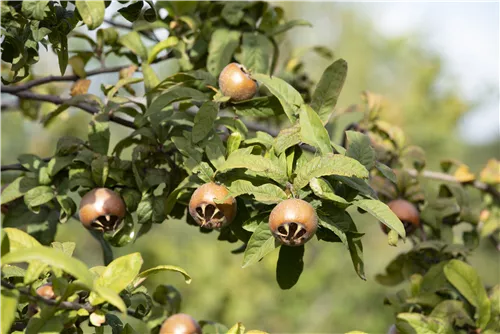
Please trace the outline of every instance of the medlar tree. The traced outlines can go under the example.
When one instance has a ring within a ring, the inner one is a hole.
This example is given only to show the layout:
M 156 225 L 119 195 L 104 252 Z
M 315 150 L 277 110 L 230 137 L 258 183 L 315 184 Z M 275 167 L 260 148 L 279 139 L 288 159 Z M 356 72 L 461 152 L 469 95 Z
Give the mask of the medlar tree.
M 382 284 L 391 285 L 410 279 L 412 293 L 388 299 L 397 314 L 395 329 L 404 333 L 431 330 L 449 332 L 498 331 L 498 287 L 486 289 L 465 258 L 482 237 L 498 242 L 499 228 L 493 217 L 498 213 L 498 162 L 492 161 L 477 180 L 462 164 L 451 161 L 442 162 L 443 172 L 426 171 L 423 150 L 406 144 L 400 129 L 379 120 L 380 110 L 374 94 L 364 93 L 365 103 L 340 111 L 334 110 L 347 74 L 347 62 L 340 58 L 326 68 L 316 87 L 304 72 L 301 59 L 292 57 L 280 63 L 279 44 L 283 33 L 296 26 L 310 24 L 302 20 L 286 21 L 282 9 L 263 2 L 182 2 L 120 1 L 108 28 L 102 28 L 109 1 L 2 1 L 2 93 L 17 97 L 25 115 L 38 115 L 39 101 L 57 106 L 39 116 L 43 125 L 48 126 L 70 107 L 92 114 L 87 140 L 62 136 L 53 157 L 42 158 L 29 154 L 19 155 L 19 164 L 1 166 L 3 171 L 18 171 L 17 177 L 2 190 L 2 334 L 14 331 L 82 333 L 82 326 L 93 326 L 98 333 L 110 325 L 114 334 L 137 332 L 129 322 L 130 316 L 141 320 L 149 331 L 156 333 L 242 333 L 246 330 L 240 322 L 230 329 L 212 321 L 198 321 L 180 311 L 180 293 L 172 286 L 160 285 L 152 293 L 142 285 L 148 276 L 165 271 L 179 272 L 190 283 L 190 276 L 181 268 L 165 265 L 140 271 L 143 260 L 139 252 L 113 259 L 112 247 L 122 247 L 139 238 L 146 238 L 153 225 L 180 217 L 203 233 L 218 233 L 220 241 L 240 244 L 234 253 L 243 253 L 243 268 L 254 264 L 279 247 L 276 277 L 280 289 L 291 289 L 301 276 L 306 242 L 343 242 L 359 277 L 365 279 L 361 233 L 357 227 L 358 213 L 373 215 L 382 224 L 390 245 L 397 245 L 399 239 L 410 239 L 415 245 L 411 252 L 401 255 L 388 266 L 387 274 L 376 277 Z M 104 265 L 90 268 L 72 256 L 75 244 L 54 242 L 57 225 L 76 218 L 102 245 Z M 39 61 L 39 44 L 57 53 L 61 76 L 34 77 L 30 66 Z M 354 109 L 366 110 L 366 118 L 346 129 L 343 143 L 332 142 L 326 127 Z M 121 79 L 113 85 L 101 85 L 102 97 L 87 93 L 92 75 L 119 71 Z M 73 82 L 69 99 L 36 91 L 40 86 L 59 81 Z M 181 71 L 165 78 L 158 76 L 150 65 L 175 58 Z M 110 121 L 133 130 L 110 148 Z M 453 227 L 463 221 L 471 226 L 463 235 L 464 244 L 456 245 L 450 237 Z M 68 37 L 84 39 L 88 49 L 68 50 Z M 127 58 L 130 65 L 110 67 L 106 65 L 113 56 Z M 483 201 L 473 205 L 467 197 L 470 189 L 481 192 Z M 95 40 L 73 29 L 83 25 L 97 32 Z M 328 49 L 316 46 L 315 51 L 328 58 L 333 58 Z M 142 83 L 145 94 L 137 97 L 133 88 Z M 161 40 L 154 34 L 159 30 L 168 31 L 168 38 Z M 97 60 L 102 67 L 90 70 L 91 58 Z M 116 23 L 120 17 L 133 24 Z M 168 16 L 159 15 L 161 9 L 167 9 Z M 65 74 L 69 64 L 74 74 Z

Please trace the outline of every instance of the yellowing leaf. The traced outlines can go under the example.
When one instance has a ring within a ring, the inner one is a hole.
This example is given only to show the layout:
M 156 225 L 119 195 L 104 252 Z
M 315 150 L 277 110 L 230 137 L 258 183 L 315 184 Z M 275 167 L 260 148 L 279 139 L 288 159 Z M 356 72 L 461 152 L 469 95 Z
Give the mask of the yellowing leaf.
M 480 176 L 480 180 L 483 182 L 490 184 L 500 184 L 500 161 L 499 161 L 495 159 L 490 159 L 484 169 L 481 171 Z
M 462 165 L 455 171 L 454 175 L 457 180 L 463 183 L 468 182 L 474 181 L 476 179 L 475 178 L 474 174 L 471 173 L 468 166 L 466 165 Z
M 87 79 L 80 79 L 75 82 L 71 88 L 70 93 L 71 96 L 73 97 L 78 95 L 87 94 L 91 81 Z

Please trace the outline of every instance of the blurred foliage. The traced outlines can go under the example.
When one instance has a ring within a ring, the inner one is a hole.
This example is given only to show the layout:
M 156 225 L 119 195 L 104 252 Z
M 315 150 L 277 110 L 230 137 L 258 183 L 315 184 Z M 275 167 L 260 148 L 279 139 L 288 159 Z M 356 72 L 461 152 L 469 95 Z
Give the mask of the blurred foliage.
M 179 287 L 184 299 L 183 310 L 198 319 L 213 319 L 228 324 L 243 320 L 248 328 L 258 328 L 271 332 L 343 332 L 354 329 L 375 333 L 386 331 L 393 318 L 392 309 L 382 306 L 383 297 L 394 288 L 382 289 L 374 279 L 397 253 L 411 249 L 409 244 L 396 249 L 388 246 L 384 235 L 374 219 L 366 218 L 365 224 L 359 227 L 371 237 L 364 240 L 366 249 L 378 249 L 365 255 L 367 282 L 357 279 L 350 260 L 341 244 L 329 245 L 316 243 L 307 249 L 305 256 L 305 270 L 299 283 L 290 291 L 279 290 L 274 283 L 274 267 L 277 256 L 276 251 L 249 270 L 240 268 L 241 258 L 230 254 L 235 245 L 215 242 L 216 235 L 195 233 L 195 228 L 174 220 L 153 227 L 152 233 L 133 244 L 117 250 L 117 256 L 137 251 L 142 252 L 146 269 L 165 262 L 181 266 L 191 273 L 195 283 L 186 288 L 179 277 L 168 277 L 168 282 Z M 424 148 L 430 167 L 435 167 L 443 157 L 454 157 L 471 165 L 473 169 L 485 164 L 487 158 L 498 155 L 498 144 L 468 150 L 456 133 L 457 120 L 473 106 L 462 99 L 453 86 L 437 89 L 438 82 L 441 78 L 441 59 L 423 48 L 415 36 L 395 39 L 389 39 L 375 32 L 372 23 L 348 8 L 331 3 L 283 3 L 289 19 L 316 17 L 331 13 L 331 22 L 314 22 L 314 28 L 297 28 L 285 43 L 290 47 L 280 50 L 284 56 L 297 46 L 306 46 L 304 41 L 326 45 L 335 52 L 335 56 L 349 61 L 349 74 L 338 105 L 339 110 L 348 107 L 348 103 L 359 101 L 360 91 L 367 89 L 386 96 L 387 107 L 381 117 L 399 125 L 408 136 L 408 141 Z M 20 153 L 32 153 L 47 157 L 54 151 L 57 138 L 66 134 L 85 138 L 90 117 L 82 112 L 69 110 L 46 131 L 36 122 L 23 122 L 22 116 L 16 112 L 2 112 L 2 164 L 12 163 Z M 81 233 L 81 227 L 78 222 L 71 220 L 59 228 L 56 240 L 74 241 L 77 245 L 74 255 L 91 265 L 101 265 L 101 252 L 97 243 L 90 235 Z M 471 259 L 486 283 L 492 285 L 499 280 L 495 252 L 487 245 L 482 245 Z M 304 55 L 306 66 L 300 70 L 308 74 L 307 80 L 318 81 L 321 73 L 330 61 L 320 57 L 314 53 Z M 56 56 L 51 53 L 52 61 L 46 53 L 34 67 L 35 74 L 58 74 L 59 70 L 53 64 Z M 93 80 L 89 90 L 98 95 L 100 83 L 116 82 L 116 75 L 104 75 Z M 335 123 L 330 130 L 338 142 L 343 129 L 359 115 L 352 114 L 353 119 Z M 152 66 L 162 77 L 177 70 L 177 64 L 168 62 L 159 67 Z M 112 125 L 111 146 L 128 131 L 119 126 Z M 147 283 L 148 288 L 163 283 L 163 277 L 152 277 Z M 70 41 L 70 45 L 83 47 L 84 41 Z

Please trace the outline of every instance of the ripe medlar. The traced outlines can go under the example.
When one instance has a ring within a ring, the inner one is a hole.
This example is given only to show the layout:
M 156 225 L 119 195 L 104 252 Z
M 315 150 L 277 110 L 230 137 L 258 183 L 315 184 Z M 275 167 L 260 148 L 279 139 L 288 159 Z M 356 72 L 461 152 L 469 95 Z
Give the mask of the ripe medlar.
M 125 204 L 120 195 L 112 190 L 105 188 L 96 188 L 84 195 L 80 203 L 79 216 L 82 223 L 86 228 L 98 230 L 106 232 L 116 230 L 126 213 L 126 209 Z
M 219 76 L 219 86 L 223 95 L 230 97 L 234 101 L 241 101 L 250 99 L 257 93 L 257 84 L 249 75 L 247 70 L 243 65 L 236 63 L 229 63 L 222 71 Z
M 288 199 L 275 206 L 270 215 L 269 220 L 269 226 L 274 236 L 283 244 L 290 246 L 298 246 L 302 245 L 310 239 L 315 233 L 318 227 L 318 219 L 314 208 L 306 201 L 299 199 Z
M 420 225 L 420 216 L 417 208 L 413 204 L 406 200 L 402 199 L 398 199 L 391 201 L 387 204 L 389 207 L 401 221 L 405 228 L 406 234 L 410 234 L 414 232 Z M 381 225 L 384 232 L 387 233 L 389 232 L 389 228 L 385 225 Z
M 229 195 L 228 189 L 224 186 L 210 182 L 199 187 L 192 195 L 189 204 L 189 212 L 193 219 L 202 227 L 211 229 L 223 227 L 231 223 L 236 215 L 237 209 L 236 200 L 232 197 L 225 198 Z M 217 204 L 215 200 L 223 201 Z
M 202 334 L 201 328 L 197 321 L 189 315 L 180 313 L 179 314 L 175 314 L 171 316 L 164 321 L 161 327 L 159 334 Z
M 55 293 L 51 284 L 45 284 L 36 289 L 36 293 L 40 296 L 49 299 L 55 299 L 56 297 Z

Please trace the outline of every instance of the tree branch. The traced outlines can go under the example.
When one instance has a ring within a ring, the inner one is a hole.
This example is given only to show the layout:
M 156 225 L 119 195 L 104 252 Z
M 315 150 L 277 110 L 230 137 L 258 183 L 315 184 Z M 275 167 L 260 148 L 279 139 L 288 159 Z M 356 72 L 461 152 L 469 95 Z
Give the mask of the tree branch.
M 73 82 L 82 79 L 78 76 L 73 74 L 74 75 L 54 76 L 52 75 L 32 80 L 24 84 L 9 86 L 2 85 L 1 91 L 7 93 L 16 93 L 22 91 L 28 90 L 34 87 L 45 84 L 53 82 L 63 82 L 68 81 Z M 86 77 L 89 77 L 102 74 L 109 73 L 117 72 L 130 66 L 131 65 L 122 65 L 113 67 L 96 69 L 88 72 L 86 72 Z M 171 52 L 161 57 L 156 58 L 152 63 L 156 63 L 172 58 Z
M 39 101 L 48 102 L 58 105 L 68 102 L 68 100 L 59 97 L 54 95 L 45 95 L 34 93 L 30 91 L 13 91 L 6 89 L 2 87 L 2 93 L 8 93 L 16 96 L 20 98 Z M 137 129 L 134 123 L 130 121 L 117 117 L 113 115 L 109 115 L 110 122 L 111 121 L 133 129 Z M 96 114 L 100 111 L 98 109 L 88 104 L 84 103 L 77 103 L 79 104 L 71 105 L 81 109 L 92 115 Z M 10 88 L 9 86 L 5 88 Z
M 60 302 L 56 300 L 45 298 L 41 296 L 37 295 L 33 295 L 28 288 L 18 287 L 2 279 L 1 282 L 1 286 L 11 290 L 17 290 L 22 294 L 27 296 L 29 300 L 36 302 L 39 301 L 51 306 L 55 306 L 62 309 L 75 310 L 84 309 L 88 311 L 89 313 L 93 312 L 97 309 L 89 303 L 82 304 L 73 302 L 64 301 Z

